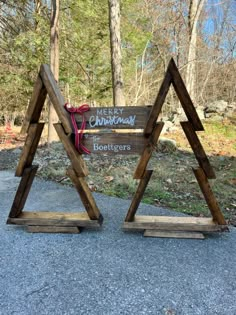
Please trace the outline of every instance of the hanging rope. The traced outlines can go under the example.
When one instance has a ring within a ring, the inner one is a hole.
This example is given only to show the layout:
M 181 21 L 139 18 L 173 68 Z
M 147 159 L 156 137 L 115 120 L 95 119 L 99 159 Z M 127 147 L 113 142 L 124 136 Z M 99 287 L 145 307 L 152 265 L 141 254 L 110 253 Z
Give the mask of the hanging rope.
M 92 153 L 82 144 L 83 133 L 85 129 L 86 125 L 86 121 L 84 115 L 84 113 L 90 110 L 89 106 L 88 104 L 84 104 L 78 107 L 77 108 L 72 106 L 68 103 L 67 102 L 64 106 L 68 113 L 69 112 L 70 113 L 72 124 L 74 129 L 75 139 L 75 146 L 78 152 L 80 153 L 84 153 L 88 154 Z M 76 121 L 75 116 L 75 114 L 78 114 L 82 116 L 82 123 L 80 129 L 78 130 Z

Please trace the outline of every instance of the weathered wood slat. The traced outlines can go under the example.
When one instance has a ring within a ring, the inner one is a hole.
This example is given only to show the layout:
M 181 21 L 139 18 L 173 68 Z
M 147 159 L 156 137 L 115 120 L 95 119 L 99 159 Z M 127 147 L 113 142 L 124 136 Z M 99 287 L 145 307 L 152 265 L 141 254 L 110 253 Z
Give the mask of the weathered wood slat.
M 163 81 L 161 85 L 155 101 L 153 106 L 149 117 L 145 128 L 144 130 L 144 134 L 148 135 L 152 132 L 154 128 L 158 117 L 161 111 L 163 105 L 165 101 L 165 99 L 170 87 L 172 77 L 171 76 L 168 70 L 167 71 Z
M 198 169 L 193 169 L 193 171 L 200 187 L 208 206 L 213 218 L 219 225 L 227 225 L 218 203 L 214 195 L 210 185 L 206 176 L 204 172 L 201 168 L 196 168 Z M 226 226 L 225 230 L 229 229 Z
M 203 234 L 198 232 L 191 232 L 173 231 L 161 231 L 149 230 L 145 230 L 144 232 L 144 236 L 147 237 L 167 238 L 172 238 L 191 239 L 203 239 L 205 238 Z
M 190 97 L 182 78 L 176 65 L 173 59 L 174 58 L 172 58 L 169 63 L 168 70 L 170 73 L 172 77 L 172 83 L 176 92 L 177 95 L 181 103 L 185 113 L 188 119 L 191 123 L 195 131 L 199 131 L 204 130 L 204 128 L 199 118 L 195 108 Z
M 19 185 L 13 202 L 12 207 L 9 214 L 9 217 L 13 218 L 18 216 L 22 211 L 24 207 L 27 198 L 34 179 L 36 173 L 38 168 L 38 166 L 33 166 L 26 168 L 24 171 Z
M 195 108 L 188 92 L 181 76 L 175 63 L 173 59 L 171 59 L 169 66 L 169 70 L 172 75 L 172 83 L 174 87 L 176 93 L 181 103 L 185 113 L 188 119 L 189 120 L 196 131 L 202 131 L 205 129 L 204 128 L 199 117 Z
M 74 226 L 72 227 L 54 226 L 32 226 L 28 225 L 30 226 L 26 226 L 26 231 L 32 233 L 60 233 L 79 234 L 80 232 L 79 228 Z
M 143 177 L 140 181 L 138 187 L 136 191 L 129 209 L 127 215 L 125 219 L 126 222 L 130 222 L 133 221 L 135 215 L 139 205 L 141 201 L 146 188 L 153 172 L 152 170 L 146 170 Z
M 98 208 L 91 192 L 84 178 L 80 177 L 77 176 L 73 168 L 69 167 L 71 168 L 68 168 L 67 173 L 70 178 L 75 186 L 80 196 L 86 210 L 90 219 L 93 220 L 99 220 L 101 223 L 103 219 L 101 214 Z
M 31 166 L 38 146 L 43 129 L 44 125 L 44 123 L 33 123 L 35 124 L 30 124 L 27 137 L 20 157 L 17 168 L 16 169 L 15 176 L 22 176 L 22 174 L 25 168 Z
M 75 213 L 53 212 L 28 212 L 24 211 L 16 218 L 8 218 L 7 224 L 25 225 L 46 226 L 66 226 L 73 227 L 71 226 L 82 227 L 92 227 L 96 228 L 101 226 L 98 220 L 91 220 L 88 215 L 87 212 Z
M 124 107 L 95 107 L 97 108 L 90 107 L 90 110 L 84 113 L 83 116 L 86 122 L 86 129 L 90 130 L 91 129 L 144 129 L 151 110 L 151 106 L 128 106 Z M 82 120 L 82 116 L 78 114 L 75 114 L 75 118 L 77 123 L 78 129 L 80 128 Z
M 70 159 L 74 169 L 76 172 L 78 176 L 83 176 L 83 177 L 88 175 L 88 170 L 84 161 L 82 157 L 77 151 L 73 143 L 70 135 L 66 135 L 64 130 L 61 124 L 59 122 L 58 124 L 54 124 L 54 126 L 61 141 L 62 142 L 65 149 L 69 158 Z
M 157 123 L 153 131 L 148 140 L 148 143 L 144 149 L 142 154 L 139 160 L 137 167 L 135 171 L 134 176 L 135 179 L 139 179 L 142 178 L 145 171 L 148 163 L 151 157 L 152 153 L 161 133 L 164 123 L 162 122 L 158 122 L 160 123 Z
M 212 179 L 216 178 L 215 173 L 209 161 L 198 137 L 191 124 L 192 123 L 185 121 L 187 122 L 181 122 L 181 125 L 187 138 L 192 149 L 198 162 L 200 167 L 204 170 L 205 173 L 208 178 Z
M 86 132 L 83 137 L 83 145 L 93 153 L 96 154 L 118 154 L 122 155 L 139 154 L 143 151 L 148 142 L 148 139 L 144 137 L 143 132 L 137 133 L 132 133 L 101 132 L 95 133 L 90 134 Z
M 21 130 L 21 135 L 27 134 L 30 123 L 37 123 L 39 120 L 41 113 L 47 94 L 46 88 L 45 87 L 40 77 L 39 74 L 35 83 L 32 95 L 30 101 L 24 120 Z
M 151 230 L 178 231 L 191 231 L 208 232 L 221 231 L 225 226 L 218 225 L 210 218 L 206 218 L 184 217 L 178 217 L 156 216 L 135 216 L 134 221 L 132 222 L 124 222 L 123 229 L 144 230 Z
M 54 107 L 66 133 L 68 134 L 72 133 L 73 129 L 71 123 L 70 116 L 64 108 L 65 101 L 51 71 L 50 66 L 46 64 L 42 64 L 40 70 L 40 75 L 44 84 L 46 88 L 51 101 Z

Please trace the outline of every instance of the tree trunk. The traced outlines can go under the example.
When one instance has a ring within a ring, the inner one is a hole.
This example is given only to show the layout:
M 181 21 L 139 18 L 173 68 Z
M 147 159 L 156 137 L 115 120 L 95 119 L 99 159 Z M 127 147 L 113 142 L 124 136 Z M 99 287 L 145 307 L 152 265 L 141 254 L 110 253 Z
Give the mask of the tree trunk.
M 51 0 L 51 13 L 50 34 L 50 63 L 51 69 L 56 81 L 58 82 L 59 78 L 59 0 Z M 58 122 L 58 117 L 54 108 L 51 102 L 49 102 L 49 107 L 48 128 L 48 144 L 52 143 L 54 141 L 58 141 L 58 136 L 54 127 L 53 124 Z
M 190 0 L 189 9 L 188 22 L 189 40 L 188 61 L 187 59 L 186 81 L 186 86 L 189 93 L 194 103 L 195 101 L 196 103 L 196 68 L 197 46 L 197 25 L 201 11 L 202 11 L 203 5 L 205 0 Z
M 113 106 L 125 106 L 125 100 L 123 88 L 122 64 L 121 47 L 120 24 L 120 0 L 108 0 L 109 8 L 109 18 L 110 36 L 111 58 L 112 75 L 113 97 Z

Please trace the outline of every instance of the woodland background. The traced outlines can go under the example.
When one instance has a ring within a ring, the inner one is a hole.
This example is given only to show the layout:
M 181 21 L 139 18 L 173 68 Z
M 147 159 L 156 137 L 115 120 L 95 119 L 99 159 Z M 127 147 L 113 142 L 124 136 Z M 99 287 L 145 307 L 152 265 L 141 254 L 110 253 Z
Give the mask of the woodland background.
M 194 1 L 184 0 L 171 0 L 167 1 L 157 0 L 126 0 L 120 2 L 122 69 L 124 84 L 125 105 L 149 105 L 153 103 L 170 58 L 174 58 L 184 78 L 189 63 L 195 63 L 196 75 L 194 86 L 195 104 L 199 106 L 213 101 L 222 100 L 231 103 L 235 102 L 236 38 L 235 33 L 236 23 L 236 1 L 205 0 L 197 22 L 196 58 L 188 61 L 190 22 L 190 3 Z M 112 105 L 112 84 L 108 0 L 60 0 L 59 25 L 59 58 L 60 62 L 59 83 L 65 98 L 75 104 L 87 102 L 93 105 Z M 30 98 L 37 72 L 41 63 L 50 63 L 50 19 L 51 1 L 45 0 L 24 1 L 0 0 L 0 110 L 2 123 L 8 119 L 14 121 L 21 112 L 23 117 Z M 167 97 L 165 111 L 171 111 L 176 110 L 176 102 L 175 95 L 172 90 Z M 198 5 L 201 1 L 195 1 Z

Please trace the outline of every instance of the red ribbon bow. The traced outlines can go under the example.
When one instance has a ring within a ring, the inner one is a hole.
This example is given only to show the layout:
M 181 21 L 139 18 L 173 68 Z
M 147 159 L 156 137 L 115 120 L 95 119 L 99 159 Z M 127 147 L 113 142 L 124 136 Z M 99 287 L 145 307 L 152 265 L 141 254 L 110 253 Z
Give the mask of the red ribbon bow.
M 83 152 L 88 154 L 92 153 L 82 144 L 83 133 L 85 129 L 86 125 L 86 121 L 84 115 L 84 113 L 90 110 L 89 106 L 88 104 L 84 104 L 78 107 L 79 108 L 73 107 L 68 103 L 67 102 L 64 106 L 66 110 L 70 113 L 71 117 L 72 124 L 74 129 L 75 137 L 75 146 L 78 152 L 83 153 Z M 82 117 L 82 123 L 79 131 L 77 128 L 77 126 L 75 116 L 76 113 L 80 114 Z

